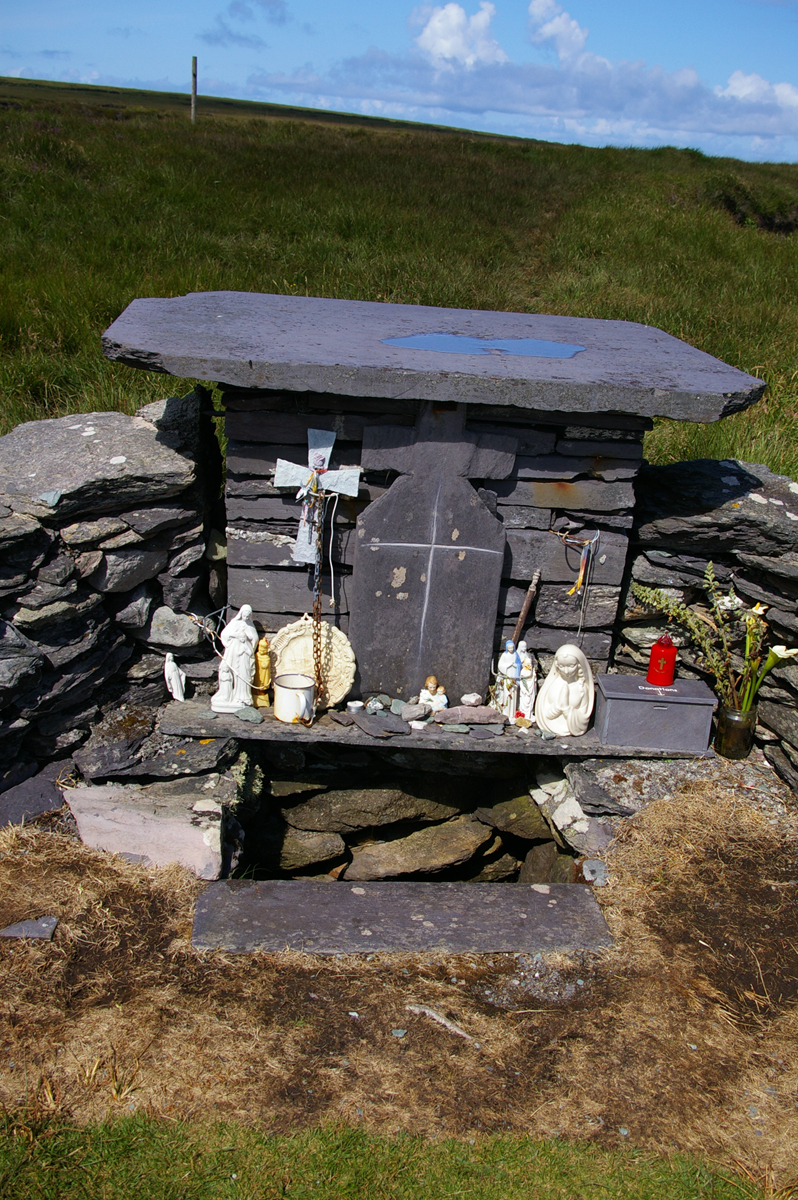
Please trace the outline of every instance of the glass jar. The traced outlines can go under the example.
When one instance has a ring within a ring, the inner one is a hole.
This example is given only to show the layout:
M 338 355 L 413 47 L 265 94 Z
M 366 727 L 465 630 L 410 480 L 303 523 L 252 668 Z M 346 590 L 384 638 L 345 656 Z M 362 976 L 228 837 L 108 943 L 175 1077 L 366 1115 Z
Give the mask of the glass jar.
M 753 746 L 757 720 L 757 707 L 753 706 L 750 710 L 744 712 L 719 705 L 717 715 L 717 723 L 713 749 L 720 755 L 732 759 L 739 760 L 747 758 Z

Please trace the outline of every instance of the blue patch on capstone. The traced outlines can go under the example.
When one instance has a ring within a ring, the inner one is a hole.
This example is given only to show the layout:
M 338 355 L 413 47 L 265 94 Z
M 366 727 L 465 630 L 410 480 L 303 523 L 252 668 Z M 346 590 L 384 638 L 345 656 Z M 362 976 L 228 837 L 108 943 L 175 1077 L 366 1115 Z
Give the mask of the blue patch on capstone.
M 381 339 L 382 344 L 394 347 L 457 354 L 537 357 L 552 358 L 571 358 L 587 348 L 583 346 L 536 338 L 481 338 L 458 334 L 441 332 Z

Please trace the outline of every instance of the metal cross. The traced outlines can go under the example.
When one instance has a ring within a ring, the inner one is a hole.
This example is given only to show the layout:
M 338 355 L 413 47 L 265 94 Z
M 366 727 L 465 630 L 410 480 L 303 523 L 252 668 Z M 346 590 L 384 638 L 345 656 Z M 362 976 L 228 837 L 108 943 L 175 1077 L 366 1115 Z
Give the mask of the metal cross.
M 317 532 L 316 524 L 318 508 L 308 503 L 308 495 L 334 493 L 354 497 L 358 495 L 361 467 L 336 470 L 328 469 L 336 434 L 327 430 L 308 429 L 308 467 L 277 458 L 273 483 L 277 487 L 298 487 L 296 498 L 304 501 L 297 536 L 292 553 L 293 560 L 298 563 L 315 564 L 317 559 Z

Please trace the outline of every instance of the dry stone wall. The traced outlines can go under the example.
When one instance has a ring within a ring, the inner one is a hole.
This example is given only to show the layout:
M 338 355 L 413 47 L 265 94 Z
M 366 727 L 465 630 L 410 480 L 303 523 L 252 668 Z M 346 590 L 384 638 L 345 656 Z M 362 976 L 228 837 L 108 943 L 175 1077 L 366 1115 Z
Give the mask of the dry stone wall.
M 688 637 L 660 616 L 642 607 L 631 591 L 632 582 L 657 588 L 700 613 L 707 614 L 704 574 L 710 560 L 724 591 L 731 587 L 744 602 L 766 604 L 770 644 L 798 645 L 798 484 L 759 465 L 736 461 L 699 460 L 662 466 L 644 466 L 637 481 L 637 503 L 630 556 L 614 658 L 617 669 L 635 674 L 647 669 L 650 647 L 666 629 L 679 647 L 678 674 L 713 680 L 701 668 Z M 789 659 L 771 671 L 759 692 L 759 734 L 766 756 L 788 785 L 798 791 L 798 666 Z
M 103 700 L 147 706 L 164 700 L 163 661 L 168 649 L 203 671 L 208 654 L 201 632 L 185 613 L 210 611 L 207 530 L 221 482 L 220 454 L 209 416 L 210 394 L 200 388 L 188 396 L 150 404 L 133 417 L 110 411 L 23 424 L 0 441 L 0 790 L 5 790 L 31 774 L 38 762 L 73 752 L 88 738 Z

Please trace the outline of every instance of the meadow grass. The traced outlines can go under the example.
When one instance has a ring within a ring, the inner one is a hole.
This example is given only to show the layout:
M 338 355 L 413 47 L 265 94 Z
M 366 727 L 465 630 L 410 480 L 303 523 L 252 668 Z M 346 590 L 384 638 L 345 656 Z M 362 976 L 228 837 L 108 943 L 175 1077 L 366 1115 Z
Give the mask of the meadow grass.
M 346 1128 L 307 1131 L 289 1137 L 271 1135 L 237 1125 L 203 1126 L 134 1116 L 83 1129 L 54 1121 L 28 1125 L 8 1121 L 5 1134 L 0 1133 L 0 1192 L 9 1200 L 59 1200 L 99 1196 L 106 1200 L 127 1200 L 130 1195 L 143 1195 L 149 1200 L 310 1200 L 439 1200 L 451 1196 L 475 1200 L 569 1200 L 611 1196 L 615 1200 L 759 1200 L 761 1189 L 742 1177 L 715 1170 L 681 1154 L 665 1160 L 633 1150 L 609 1150 L 551 1140 L 535 1142 L 518 1136 L 493 1136 L 469 1142 L 450 1139 L 434 1142 L 405 1135 L 389 1139 Z
M 217 289 L 249 290 L 486 309 L 553 312 L 651 323 L 769 382 L 768 400 L 747 412 L 708 427 L 662 421 L 647 439 L 647 455 L 657 462 L 692 457 L 741 457 L 798 476 L 798 234 L 791 233 L 798 210 L 798 167 L 710 159 L 694 151 L 592 149 L 370 122 L 335 124 L 274 118 L 239 102 L 231 112 L 205 114 L 195 128 L 176 106 L 144 107 L 141 94 L 114 92 L 107 106 L 87 103 L 82 92 L 40 84 L 35 92 L 5 80 L 0 91 L 0 432 L 26 419 L 101 409 L 133 411 L 144 402 L 179 391 L 185 382 L 108 363 L 100 357 L 100 334 L 133 298 Z

